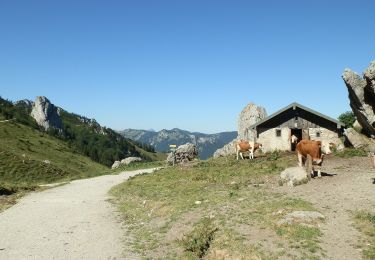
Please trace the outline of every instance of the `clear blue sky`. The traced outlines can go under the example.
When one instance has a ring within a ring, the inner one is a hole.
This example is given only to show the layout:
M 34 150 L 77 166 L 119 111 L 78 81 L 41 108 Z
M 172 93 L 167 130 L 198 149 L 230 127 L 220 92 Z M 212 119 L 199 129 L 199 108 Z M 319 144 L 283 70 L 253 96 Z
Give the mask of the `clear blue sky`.
M 97 120 L 102 124 L 115 129 L 133 128 L 146 129 L 178 128 L 209 133 L 236 129 L 238 114 L 248 102 L 264 106 L 269 114 L 295 101 L 335 118 L 341 113 L 350 109 L 347 90 L 341 78 L 344 68 L 349 67 L 360 73 L 375 59 L 375 39 L 373 15 L 375 1 L 278 1 L 234 1 L 173 0 L 75 1 L 0 0 L 0 95 L 13 101 L 26 98 L 33 99 L 38 95 L 45 95 L 55 104 L 68 110 Z

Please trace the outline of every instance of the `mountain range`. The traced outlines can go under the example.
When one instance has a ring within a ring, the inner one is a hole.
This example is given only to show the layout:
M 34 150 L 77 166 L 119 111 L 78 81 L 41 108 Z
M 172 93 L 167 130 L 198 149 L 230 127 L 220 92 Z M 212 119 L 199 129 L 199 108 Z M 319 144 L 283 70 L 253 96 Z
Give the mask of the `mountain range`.
M 218 133 L 214 134 L 207 134 L 196 132 L 191 132 L 176 128 L 169 130 L 164 129 L 160 131 L 130 129 L 126 129 L 118 132 L 126 138 L 139 142 L 151 145 L 155 148 L 155 151 L 161 152 L 165 152 L 169 151 L 169 145 L 174 144 L 178 146 L 189 142 L 194 144 L 197 146 L 199 153 L 199 157 L 202 159 L 206 159 L 213 156 L 215 151 L 223 146 L 237 137 L 237 131 L 225 132 Z

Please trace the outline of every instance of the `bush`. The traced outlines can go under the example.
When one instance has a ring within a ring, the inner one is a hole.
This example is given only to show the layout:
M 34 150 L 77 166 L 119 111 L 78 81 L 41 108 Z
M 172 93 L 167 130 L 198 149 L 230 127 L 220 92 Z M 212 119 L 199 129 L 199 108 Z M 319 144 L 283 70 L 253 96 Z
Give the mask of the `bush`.
M 338 117 L 339 121 L 343 123 L 347 127 L 352 127 L 354 123 L 356 120 L 356 118 L 353 112 L 352 111 L 348 111 L 344 113 L 343 113 Z
M 208 250 L 214 237 L 215 232 L 218 230 L 214 225 L 212 220 L 208 218 L 204 218 L 196 225 L 193 231 L 189 234 L 182 240 L 182 244 L 185 250 L 186 251 L 192 253 L 195 257 L 202 258 L 204 257 Z

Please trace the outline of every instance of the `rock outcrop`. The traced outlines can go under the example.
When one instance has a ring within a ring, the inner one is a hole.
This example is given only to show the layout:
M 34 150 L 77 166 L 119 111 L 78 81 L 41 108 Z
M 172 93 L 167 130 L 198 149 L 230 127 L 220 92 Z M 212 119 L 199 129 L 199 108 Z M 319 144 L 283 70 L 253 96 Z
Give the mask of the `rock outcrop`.
M 236 141 L 241 140 L 249 140 L 253 141 L 255 137 L 254 131 L 250 129 L 250 127 L 265 118 L 267 115 L 265 108 L 256 105 L 250 102 L 240 113 L 238 119 L 238 134 L 237 138 L 232 141 L 221 148 L 215 151 L 214 158 L 226 156 L 230 155 L 235 154 L 235 147 Z
M 197 148 L 194 144 L 190 143 L 185 143 L 187 144 L 182 145 L 177 148 L 175 152 L 169 154 L 167 160 L 167 164 L 183 163 L 191 161 L 197 158 L 198 156 L 198 152 Z
M 254 137 L 254 133 L 249 127 L 260 121 L 266 117 L 267 117 L 267 114 L 265 108 L 256 105 L 252 103 L 249 103 L 241 112 L 238 119 L 238 138 L 236 139 L 250 140 L 254 140 L 255 136 Z
M 122 166 L 123 164 L 128 165 L 134 162 L 138 162 L 142 161 L 142 158 L 138 157 L 130 157 L 126 158 L 122 160 L 121 161 Z
M 375 137 L 375 71 L 375 60 L 370 65 L 365 71 L 362 78 L 357 74 L 349 69 L 345 69 L 345 70 L 342 76 L 345 83 L 348 89 L 349 93 L 350 105 L 359 123 L 363 129 L 363 133 L 373 138 Z
M 41 126 L 46 130 L 47 130 L 51 127 L 58 129 L 62 129 L 62 123 L 59 112 L 59 109 L 52 104 L 47 98 L 42 96 L 38 96 L 32 106 L 31 116 L 36 120 L 37 124 Z
M 111 169 L 116 169 L 123 165 L 128 165 L 135 162 L 138 162 L 142 161 L 142 158 L 138 157 L 130 157 L 126 158 L 120 161 L 115 161 L 112 166 Z

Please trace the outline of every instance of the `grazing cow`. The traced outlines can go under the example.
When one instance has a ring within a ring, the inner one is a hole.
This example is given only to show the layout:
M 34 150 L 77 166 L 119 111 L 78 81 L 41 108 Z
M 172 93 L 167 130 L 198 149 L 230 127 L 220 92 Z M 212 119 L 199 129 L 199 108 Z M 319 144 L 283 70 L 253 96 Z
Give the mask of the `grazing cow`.
M 305 159 L 306 161 L 307 155 L 310 155 L 312 159 L 312 176 L 314 173 L 314 165 L 318 165 L 318 176 L 320 179 L 321 175 L 321 166 L 323 162 L 324 156 L 326 154 L 331 154 L 331 152 L 330 148 L 331 148 L 333 144 L 325 141 L 303 140 L 302 140 L 297 144 L 296 148 L 298 156 L 299 166 L 303 167 L 303 163 Z
M 237 160 L 239 160 L 239 154 L 243 160 L 243 153 L 245 152 L 249 152 L 249 157 L 250 159 L 254 159 L 254 152 L 258 149 L 262 147 L 262 144 L 254 142 L 252 142 L 241 140 L 236 144 L 236 148 Z

